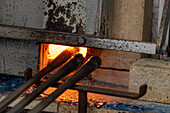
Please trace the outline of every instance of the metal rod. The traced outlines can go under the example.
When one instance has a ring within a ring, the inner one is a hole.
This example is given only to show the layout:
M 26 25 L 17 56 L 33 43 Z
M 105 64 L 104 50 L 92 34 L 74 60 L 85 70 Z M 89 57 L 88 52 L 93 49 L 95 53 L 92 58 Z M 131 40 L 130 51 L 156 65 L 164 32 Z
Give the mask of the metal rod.
M 26 96 L 26 98 L 25 98 L 20 102 L 17 104 L 11 109 L 6 113 L 18 113 L 22 111 L 23 108 L 24 110 L 24 107 L 34 100 L 34 99 L 42 93 L 50 86 L 54 84 L 62 78 L 64 77 L 73 71 L 84 62 L 84 57 L 80 54 L 79 54 L 74 57 L 70 59 L 64 64 L 62 66 L 55 74 L 46 81 L 41 84 L 34 92 Z
M 64 91 L 70 88 L 77 82 L 83 78 L 88 75 L 96 69 L 101 65 L 101 61 L 99 57 L 95 56 L 97 57 L 92 57 L 87 60 L 79 69 L 72 73 L 71 72 L 71 76 L 68 81 L 67 81 L 63 84 L 56 90 L 50 95 L 39 104 L 36 106 L 30 111 L 27 113 L 39 113 L 46 107 L 56 98 L 61 95 Z
M 137 99 L 145 95 L 147 91 L 147 84 L 144 84 L 140 86 L 139 93 L 140 94 L 136 95 L 137 96 L 131 99 Z
M 87 93 L 88 92 L 79 90 L 79 100 L 78 109 L 78 113 L 87 113 Z
M 72 89 L 85 91 L 88 92 L 101 94 L 113 96 L 128 98 L 133 99 L 137 99 L 145 95 L 147 91 L 147 85 L 145 84 L 141 85 L 140 88 L 139 93 L 137 93 L 122 91 L 116 90 L 103 88 L 95 87 L 88 86 L 78 85 L 73 87 Z
M 154 54 L 156 53 L 156 44 L 147 42 L 143 42 L 130 40 L 119 40 L 114 37 L 116 39 L 113 39 L 113 37 L 107 37 L 107 39 L 103 37 L 89 36 L 87 35 L 66 33 L 53 31 L 44 30 L 27 28 L 10 26 L 4 25 L 0 25 L 0 37 L 10 38 L 28 40 L 32 40 L 40 42 L 57 44 L 75 46 L 80 46 L 94 48 L 107 49 L 123 51 L 135 52 L 139 53 Z
M 33 74 L 32 76 L 33 72 L 33 69 L 31 68 L 29 68 L 25 70 L 24 73 L 24 78 L 25 82 L 29 80 L 31 77 L 32 79 Z
M 73 89 L 85 91 L 95 93 L 108 95 L 127 98 L 133 99 L 137 99 L 145 95 L 147 91 L 147 85 L 145 84 L 141 85 L 140 88 L 139 93 L 137 93 L 122 91 L 117 90 L 102 88 L 97 87 L 83 86 L 74 86 Z
M 146 94 L 147 90 L 147 85 L 145 84 L 141 85 L 139 89 L 139 93 L 129 92 L 117 90 L 104 88 L 90 86 L 86 85 L 81 85 L 77 84 L 75 85 L 69 89 L 77 90 L 81 90 L 81 91 L 94 93 L 107 95 L 120 97 L 134 99 L 138 99 Z M 60 83 L 56 83 L 58 84 L 55 84 L 51 87 L 58 87 L 62 84 Z
M 17 89 L 7 97 L 3 100 L 0 103 L 0 112 L 1 112 L 12 102 L 20 96 L 23 91 L 24 91 L 32 85 L 37 82 L 41 80 L 40 79 L 53 70 L 58 67 L 62 64 L 66 62 L 70 57 L 71 59 L 71 56 L 77 53 L 78 51 L 79 53 L 79 49 L 75 48 L 76 49 L 67 49 L 65 50 L 58 56 L 49 64 L 43 69 L 34 76 L 31 78 L 25 83 Z

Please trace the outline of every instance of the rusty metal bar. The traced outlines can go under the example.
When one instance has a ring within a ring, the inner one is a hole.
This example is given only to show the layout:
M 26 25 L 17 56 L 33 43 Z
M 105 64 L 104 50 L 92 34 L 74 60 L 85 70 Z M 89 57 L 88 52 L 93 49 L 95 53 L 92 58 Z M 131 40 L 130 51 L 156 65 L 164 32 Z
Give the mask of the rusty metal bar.
M 156 44 L 147 42 L 143 42 L 127 40 L 123 40 L 104 38 L 92 36 L 83 35 L 78 34 L 64 33 L 53 31 L 43 30 L 27 28 L 16 27 L 4 25 L 0 25 L 0 37 L 11 38 L 15 39 L 32 40 L 40 42 L 51 43 L 65 45 L 76 46 L 80 46 L 94 48 L 107 49 L 123 51 L 133 52 L 149 54 L 156 54 Z
M 101 61 L 99 57 L 95 56 L 97 57 L 92 57 L 87 60 L 79 69 L 72 73 L 71 72 L 71 76 L 68 81 L 67 81 L 63 84 L 56 90 L 50 95 L 39 104 L 36 106 L 29 112 L 27 113 L 39 113 L 46 107 L 56 98 L 61 95 L 64 91 L 70 88 L 76 83 L 83 78 L 88 75 L 96 69 L 101 65 Z
M 26 105 L 27 105 L 31 102 L 38 96 L 42 93 L 50 86 L 54 84 L 62 78 L 64 77 L 73 71 L 84 62 L 84 57 L 80 54 L 77 55 L 73 58 L 70 59 L 64 64 L 62 66 L 55 74 L 46 81 L 41 84 L 34 92 L 26 96 L 26 98 L 25 98 L 20 102 L 17 104 L 11 109 L 6 113 L 18 113 L 22 111 Z
M 87 113 L 87 92 L 85 91 L 79 90 L 79 100 L 78 109 L 78 113 Z
M 58 56 L 49 64 L 43 69 L 34 76 L 31 78 L 25 83 L 17 89 L 7 97 L 3 100 L 0 103 L 0 112 L 1 112 L 12 102 L 20 96 L 20 94 L 32 85 L 37 82 L 40 81 L 41 78 L 45 76 L 45 75 L 53 70 L 58 67 L 62 64 L 66 62 L 69 58 L 72 58 L 70 57 L 78 52 L 80 51 L 76 48 L 77 49 L 71 49 L 65 50 Z

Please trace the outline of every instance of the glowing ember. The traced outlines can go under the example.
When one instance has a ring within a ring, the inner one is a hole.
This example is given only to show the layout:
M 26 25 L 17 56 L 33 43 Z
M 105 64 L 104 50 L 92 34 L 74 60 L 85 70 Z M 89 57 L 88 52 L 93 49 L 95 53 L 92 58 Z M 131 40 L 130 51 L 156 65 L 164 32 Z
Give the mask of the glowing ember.
M 49 59 L 53 59 L 57 57 L 60 53 L 66 49 L 70 48 L 71 49 L 75 47 L 65 46 L 61 45 L 49 44 L 49 52 L 48 57 Z M 80 52 L 78 53 L 80 53 L 85 57 L 87 53 L 87 48 L 81 47 L 80 48 Z

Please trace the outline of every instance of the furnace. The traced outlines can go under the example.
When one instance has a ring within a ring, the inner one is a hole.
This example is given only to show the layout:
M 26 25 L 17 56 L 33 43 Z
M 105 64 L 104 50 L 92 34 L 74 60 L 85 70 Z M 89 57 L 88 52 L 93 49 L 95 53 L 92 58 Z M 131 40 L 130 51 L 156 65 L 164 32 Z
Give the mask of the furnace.
M 90 101 L 97 109 L 106 107 L 110 100 L 95 103 L 94 96 L 92 93 L 96 93 L 127 98 L 134 99 L 138 99 L 155 102 L 161 102 L 164 107 L 164 103 L 169 104 L 169 71 L 166 69 L 169 69 L 168 44 L 169 37 L 168 32 L 170 4 L 169 0 L 162 1 L 158 0 L 141 0 L 137 1 L 129 0 L 51 0 L 27 1 L 19 0 L 13 2 L 10 0 L 1 0 L 0 5 L 0 73 L 2 74 L 11 75 L 25 78 L 25 83 L 8 97 L 2 101 L 0 107 L 2 112 L 13 100 L 17 99 L 22 92 L 34 84 L 35 90 L 22 100 L 7 112 L 19 112 L 39 95 L 46 97 L 43 102 L 32 108 L 31 112 L 39 112 L 41 111 L 67 89 L 68 93 L 64 95 L 73 94 L 75 89 L 80 93 L 77 100 L 70 105 L 78 105 L 79 111 L 81 113 L 87 112 L 87 101 L 90 107 Z M 61 96 L 55 101 L 63 102 Z M 128 108 L 124 103 L 120 105 Z M 141 111 L 147 112 L 140 107 Z M 87 98 L 87 93 L 89 96 L 91 99 Z M 112 106 L 116 111 L 116 106 Z M 75 104 L 79 100 L 79 104 Z M 161 97 L 157 98 L 158 94 Z M 56 92 L 51 94 L 52 91 Z M 49 86 L 54 88 L 48 88 Z

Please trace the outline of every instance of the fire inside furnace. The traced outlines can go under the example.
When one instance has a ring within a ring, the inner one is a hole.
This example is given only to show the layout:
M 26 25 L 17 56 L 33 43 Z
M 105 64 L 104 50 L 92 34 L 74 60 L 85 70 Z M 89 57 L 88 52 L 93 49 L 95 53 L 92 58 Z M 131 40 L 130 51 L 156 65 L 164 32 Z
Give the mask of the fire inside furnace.
M 73 49 L 74 47 L 69 46 L 57 45 L 53 44 L 49 44 L 49 52 L 48 57 L 49 59 L 53 59 L 57 57 L 60 53 L 66 49 Z M 87 48 L 83 47 L 79 47 L 80 51 L 78 52 L 81 53 L 85 58 L 87 53 Z

